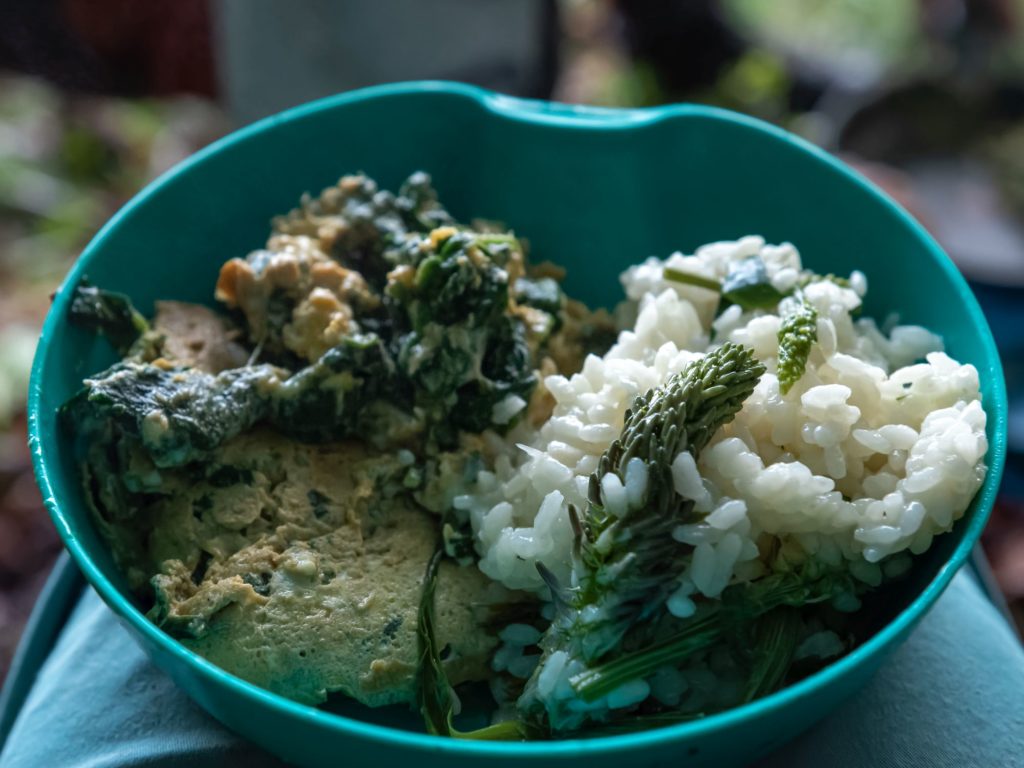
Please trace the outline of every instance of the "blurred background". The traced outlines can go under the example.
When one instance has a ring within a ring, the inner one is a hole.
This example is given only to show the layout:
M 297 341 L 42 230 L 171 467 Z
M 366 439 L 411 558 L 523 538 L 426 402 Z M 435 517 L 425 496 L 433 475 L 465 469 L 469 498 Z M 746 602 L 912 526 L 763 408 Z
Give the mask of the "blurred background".
M 439 78 L 471 82 L 515 95 L 608 106 L 644 106 L 676 101 L 709 103 L 745 112 L 795 131 L 854 164 L 905 204 L 941 242 L 973 285 L 1000 345 L 1011 395 L 1010 456 L 1002 493 L 984 541 L 993 576 L 1019 626 L 1024 627 L 1024 0 L 373 0 L 175 0 L 3 0 L 0 30 L 0 681 L 59 544 L 33 481 L 26 444 L 25 395 L 32 354 L 50 295 L 80 250 L 103 223 L 146 182 L 207 143 L 240 125 L 303 101 L 355 87 L 404 79 Z

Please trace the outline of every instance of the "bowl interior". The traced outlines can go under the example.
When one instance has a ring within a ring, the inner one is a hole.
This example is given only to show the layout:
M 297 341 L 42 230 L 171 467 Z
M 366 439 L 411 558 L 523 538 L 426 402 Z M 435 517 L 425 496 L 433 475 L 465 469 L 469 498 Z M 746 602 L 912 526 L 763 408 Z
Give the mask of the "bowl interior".
M 431 172 L 442 200 L 458 218 L 499 218 L 529 239 L 534 260 L 550 260 L 567 268 L 567 293 L 592 304 L 614 305 L 622 296 L 617 277 L 621 269 L 643 258 L 753 233 L 796 244 L 807 266 L 822 272 L 864 271 L 870 284 L 866 313 L 881 320 L 892 310 L 943 335 L 949 354 L 979 368 L 988 421 L 991 475 L 964 519 L 918 560 L 910 578 L 887 589 L 880 610 L 880 625 L 910 606 L 916 619 L 938 594 L 920 595 L 942 570 L 958 567 L 977 538 L 993 500 L 1002 462 L 1006 404 L 1001 371 L 989 330 L 965 283 L 933 241 L 881 193 L 814 149 L 758 122 L 710 109 L 691 106 L 622 114 L 525 105 L 466 87 L 421 86 L 376 88 L 371 94 L 338 97 L 271 118 L 209 148 L 147 189 L 111 222 L 82 255 L 56 299 L 44 331 L 31 386 L 31 417 L 39 478 L 53 515 L 72 553 L 105 598 L 134 625 L 145 620 L 124 599 L 124 585 L 82 502 L 73 448 L 57 429 L 55 410 L 78 389 L 83 378 L 115 360 L 108 344 L 65 323 L 69 287 L 86 274 L 94 284 L 128 293 L 145 313 L 158 298 L 212 303 L 212 290 L 220 264 L 264 244 L 270 217 L 293 208 L 301 193 L 319 191 L 345 173 L 364 171 L 392 190 L 413 169 Z

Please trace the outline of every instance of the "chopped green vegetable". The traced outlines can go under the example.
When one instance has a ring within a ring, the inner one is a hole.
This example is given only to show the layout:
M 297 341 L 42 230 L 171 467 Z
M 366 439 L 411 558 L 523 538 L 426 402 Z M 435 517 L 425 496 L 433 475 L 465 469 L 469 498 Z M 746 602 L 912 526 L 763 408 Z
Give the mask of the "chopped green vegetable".
M 775 307 L 786 295 L 775 288 L 768 277 L 766 267 L 760 256 L 755 255 L 732 263 L 726 277 L 721 283 L 716 280 L 699 275 L 667 267 L 663 271 L 664 278 L 672 281 L 695 286 L 719 293 L 727 304 L 738 304 L 743 310 L 768 309 Z
M 785 295 L 775 288 L 768 277 L 766 266 L 760 256 L 755 255 L 732 263 L 721 287 L 722 297 L 729 302 L 740 306 L 745 310 L 774 308 Z
M 416 406 L 426 414 L 430 443 L 443 447 L 453 445 L 459 429 L 476 433 L 491 427 L 501 431 L 510 425 L 494 423 L 493 407 L 511 394 L 527 401 L 536 385 L 535 364 L 526 340 L 523 322 L 509 314 L 508 265 L 522 257 L 514 237 L 452 231 L 439 237 L 436 252 L 420 257 L 412 284 L 392 280 L 386 292 L 396 328 L 409 328 L 397 338 L 397 367 L 414 389 Z
M 305 200 L 301 207 L 274 221 L 276 232 L 291 234 L 315 234 L 321 222 L 327 219 L 337 224 L 338 236 L 333 239 L 330 255 L 346 267 L 357 271 L 377 290 L 382 290 L 387 281 L 387 272 L 406 261 L 420 235 L 441 226 L 454 225 L 454 220 L 440 204 L 428 173 L 416 172 L 403 182 L 397 195 L 381 190 L 373 179 L 361 175 L 344 177 L 338 185 L 330 188 L 319 198 Z
M 813 306 L 804 301 L 794 312 L 785 317 L 778 332 L 779 353 L 777 374 L 781 393 L 786 395 L 794 384 L 803 376 L 813 343 L 817 340 L 817 312 Z
M 775 308 L 781 300 L 814 282 L 830 282 L 844 288 L 850 288 L 849 280 L 832 274 L 820 275 L 806 270 L 792 289 L 782 293 L 776 289 L 767 275 L 767 269 L 761 256 L 754 255 L 730 264 L 729 272 L 722 282 L 696 274 L 668 267 L 663 269 L 663 277 L 667 280 L 710 290 L 720 294 L 724 301 L 723 305 L 736 304 L 745 311 Z
M 150 328 L 145 318 L 135 309 L 130 299 L 124 294 L 92 287 L 84 278 L 74 290 L 72 297 L 69 315 L 71 322 L 105 336 L 122 356 L 128 353 L 133 344 Z
M 269 400 L 268 417 L 273 426 L 283 433 L 304 441 L 320 442 L 361 435 L 371 442 L 378 443 L 387 436 L 367 429 L 374 421 L 382 419 L 398 422 L 403 418 L 396 411 L 412 397 L 398 379 L 394 363 L 380 339 L 375 334 L 358 334 L 347 337 L 337 346 L 329 350 L 316 362 L 273 386 L 265 387 L 263 396 Z
M 394 278 L 383 295 L 386 312 L 373 323 L 381 333 L 352 333 L 314 362 L 291 375 L 285 370 L 264 365 L 224 372 L 215 377 L 192 370 L 166 370 L 153 366 L 124 364 L 86 381 L 86 392 L 75 400 L 74 419 L 101 423 L 111 415 L 127 434 L 138 436 L 159 466 L 174 466 L 200 459 L 223 442 L 258 423 L 268 423 L 284 433 L 305 441 L 327 441 L 362 435 L 379 448 L 419 441 L 427 453 L 456 446 L 460 431 L 507 430 L 512 419 L 495 420 L 495 408 L 509 396 L 528 401 L 537 383 L 535 358 L 527 342 L 524 323 L 510 312 L 508 268 L 522 259 L 518 243 L 512 235 L 479 234 L 452 229 L 435 231 L 429 247 L 412 249 L 407 256 L 416 278 L 410 283 Z M 77 303 L 79 315 L 103 319 L 92 324 L 130 345 L 134 339 L 123 326 L 130 321 L 144 323 L 125 298 L 88 288 Z M 86 313 L 85 300 L 105 311 Z
M 286 371 L 265 364 L 229 370 L 213 375 L 194 369 L 167 369 L 151 364 L 123 362 L 84 382 L 84 389 L 61 409 L 65 419 L 86 435 L 114 423 L 123 435 L 137 438 L 158 467 L 180 466 L 205 458 L 220 445 L 259 423 L 267 423 L 283 433 L 307 441 L 327 441 L 362 434 L 372 442 L 387 436 L 370 428 L 382 419 L 390 419 L 401 437 L 401 420 L 384 396 L 400 402 L 402 394 L 394 380 L 393 365 L 376 336 L 353 336 L 329 351 L 316 363 L 289 377 Z

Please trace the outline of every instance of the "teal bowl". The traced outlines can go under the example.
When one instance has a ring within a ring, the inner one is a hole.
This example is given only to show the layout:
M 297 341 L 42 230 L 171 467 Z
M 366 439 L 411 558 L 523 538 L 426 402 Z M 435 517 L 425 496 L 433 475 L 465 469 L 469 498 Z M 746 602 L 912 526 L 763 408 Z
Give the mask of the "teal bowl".
M 996 495 L 1004 460 L 1007 403 L 1001 366 L 990 331 L 970 289 L 942 250 L 908 214 L 870 183 L 824 152 L 772 126 L 722 110 L 689 104 L 642 110 L 606 110 L 518 100 L 459 84 L 413 83 L 370 88 L 301 106 L 238 131 L 203 150 L 147 187 L 118 213 L 87 247 L 58 292 L 43 330 L 30 385 L 30 437 L 37 478 L 55 525 L 80 569 L 150 657 L 208 712 L 232 729 L 292 763 L 305 766 L 416 765 L 420 768 L 531 763 L 546 765 L 726 765 L 744 762 L 778 747 L 830 711 L 865 682 L 939 597 L 978 540 Z M 129 595 L 84 505 L 72 448 L 58 431 L 56 411 L 86 377 L 114 361 L 109 345 L 66 323 L 70 290 L 86 273 L 95 284 L 129 293 L 144 312 L 160 297 L 209 303 L 220 264 L 263 245 L 271 215 L 290 209 L 304 191 L 319 191 L 345 173 L 363 170 L 390 189 L 415 168 L 430 171 L 444 201 L 458 218 L 498 217 L 529 238 L 534 256 L 566 266 L 568 293 L 593 304 L 611 305 L 621 297 L 617 273 L 640 258 L 752 233 L 797 244 L 807 265 L 821 272 L 865 271 L 871 287 L 867 311 L 880 318 L 892 311 L 943 334 L 949 353 L 979 369 L 990 444 L 988 477 L 965 517 L 918 560 L 910 578 L 886 591 L 875 632 L 857 649 L 813 676 L 762 700 L 698 721 L 630 735 L 537 743 L 495 743 L 449 740 L 382 724 L 373 712 L 350 707 L 344 716 L 289 701 L 236 678 L 197 656 L 147 621 Z

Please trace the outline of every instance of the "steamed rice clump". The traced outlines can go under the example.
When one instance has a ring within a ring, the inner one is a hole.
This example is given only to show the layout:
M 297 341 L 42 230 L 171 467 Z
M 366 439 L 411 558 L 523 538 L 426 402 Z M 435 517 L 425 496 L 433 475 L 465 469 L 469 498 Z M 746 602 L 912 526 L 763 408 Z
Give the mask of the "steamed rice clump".
M 735 260 L 760 255 L 772 284 L 783 293 L 809 278 L 791 244 L 771 245 L 754 236 L 704 246 L 691 256 L 675 254 L 663 261 L 652 257 L 621 275 L 628 301 L 618 310 L 624 330 L 604 357 L 590 356 L 576 376 L 548 376 L 543 384 L 556 402 L 551 418 L 538 429 L 521 426 L 493 446 L 499 454 L 492 471 L 481 472 L 472 494 L 455 500 L 470 516 L 484 573 L 508 587 L 544 591 L 536 563 L 543 563 L 563 583 L 572 583 L 570 505 L 585 507 L 589 477 L 603 452 L 619 434 L 626 410 L 638 396 L 727 340 L 749 346 L 768 370 L 736 419 L 719 432 L 697 462 L 686 452 L 671 465 L 676 491 L 695 502 L 701 521 L 676 528 L 674 537 L 696 548 L 667 607 L 679 617 L 693 613 L 695 596 L 717 597 L 728 584 L 764 576 L 768 562 L 795 566 L 808 557 L 847 568 L 871 586 L 910 567 L 906 552 L 923 553 L 937 534 L 949 530 L 983 482 L 987 444 L 977 369 L 947 357 L 940 337 L 917 325 L 879 329 L 873 320 L 853 318 L 867 290 L 865 275 L 855 271 L 847 281 L 816 278 L 803 287 L 803 298 L 817 310 L 817 333 L 803 377 L 783 396 L 777 379 L 778 335 L 786 298 L 775 313 L 730 306 L 718 315 L 718 293 L 664 279 L 665 266 L 721 281 Z M 602 484 L 605 500 L 624 503 L 639 490 L 608 475 Z

